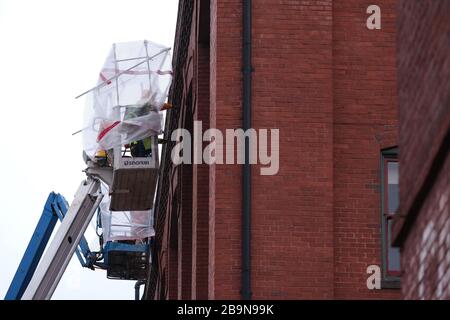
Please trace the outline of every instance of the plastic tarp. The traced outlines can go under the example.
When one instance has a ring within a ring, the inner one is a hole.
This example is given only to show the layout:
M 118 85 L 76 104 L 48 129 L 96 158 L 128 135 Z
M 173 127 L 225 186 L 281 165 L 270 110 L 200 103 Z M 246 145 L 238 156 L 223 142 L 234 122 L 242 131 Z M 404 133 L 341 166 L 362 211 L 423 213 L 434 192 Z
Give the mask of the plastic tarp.
M 87 91 L 87 100 L 84 118 L 83 135 L 83 148 L 86 154 L 95 161 L 95 154 L 101 150 L 108 150 L 128 144 L 151 136 L 160 134 L 163 126 L 161 108 L 165 103 L 172 80 L 172 73 L 170 48 L 145 40 L 143 41 L 117 43 L 113 45 L 99 74 L 96 87 Z M 102 183 L 102 192 L 104 196 L 99 208 L 104 240 L 107 242 L 123 240 L 136 240 L 154 236 L 153 221 L 153 210 L 113 212 L 109 210 L 111 200 L 107 186 Z
M 103 236 L 105 241 L 130 240 L 144 239 L 145 238 L 154 236 L 155 232 L 153 226 L 153 214 L 152 210 L 142 211 L 130 211 L 118 212 L 116 211 L 112 212 L 109 210 L 110 200 L 106 187 L 102 183 L 102 192 L 104 193 L 104 197 L 100 205 L 101 223 L 102 224 Z
M 146 40 L 132 42 L 117 43 L 113 45 L 103 67 L 100 71 L 97 86 L 88 92 L 83 129 L 83 149 L 90 158 L 94 157 L 97 151 L 110 149 L 128 144 L 134 141 L 140 140 L 152 135 L 161 134 L 163 117 L 160 111 L 166 100 L 172 79 L 170 48 Z

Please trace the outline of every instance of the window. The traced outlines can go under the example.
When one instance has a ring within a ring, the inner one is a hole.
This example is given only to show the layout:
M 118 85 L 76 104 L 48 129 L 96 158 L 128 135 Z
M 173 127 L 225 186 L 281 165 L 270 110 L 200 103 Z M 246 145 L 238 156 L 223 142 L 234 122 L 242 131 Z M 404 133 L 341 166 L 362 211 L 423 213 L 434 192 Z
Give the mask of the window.
M 382 268 L 383 272 L 382 287 L 385 288 L 398 288 L 400 285 L 400 280 L 399 278 L 401 270 L 400 263 L 400 253 L 399 248 L 393 247 L 391 246 L 392 240 L 392 226 L 393 218 L 397 212 L 399 199 L 399 165 L 397 156 L 398 152 L 397 148 L 391 148 L 382 151 L 381 164 L 381 183 L 382 221 Z

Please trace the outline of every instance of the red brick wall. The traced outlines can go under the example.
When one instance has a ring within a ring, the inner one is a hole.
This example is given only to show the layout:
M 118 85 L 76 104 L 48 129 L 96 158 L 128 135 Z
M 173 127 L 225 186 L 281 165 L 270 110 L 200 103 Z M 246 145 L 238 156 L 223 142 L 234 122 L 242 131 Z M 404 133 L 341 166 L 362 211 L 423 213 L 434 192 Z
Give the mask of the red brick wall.
M 215 276 L 215 214 L 216 209 L 215 204 L 215 185 L 216 181 L 215 172 L 216 167 L 214 164 L 209 167 L 209 210 L 208 233 L 209 237 L 208 268 L 208 299 L 215 299 L 215 284 L 214 280 Z M 216 76 L 216 59 L 217 43 L 216 39 L 217 29 L 216 19 L 217 13 L 217 3 L 214 1 L 210 1 L 210 79 L 210 109 L 209 113 L 210 117 L 210 128 L 216 128 L 216 84 L 215 80 Z
M 210 167 L 210 227 L 209 232 L 211 241 L 210 248 L 209 298 L 222 299 L 239 299 L 240 284 L 241 206 L 241 166 L 235 165 L 215 165 Z M 241 1 L 235 0 L 228 1 L 211 1 L 211 45 L 210 50 L 211 63 L 210 92 L 211 96 L 210 115 L 210 126 L 225 132 L 225 128 L 237 128 L 241 126 L 241 50 Z
M 178 270 L 179 261 L 178 256 L 179 252 L 178 245 L 179 247 L 178 234 L 178 207 L 169 204 L 168 209 L 169 213 L 167 223 L 166 233 L 168 233 L 168 253 L 166 256 L 168 260 L 167 276 L 168 278 L 168 298 L 172 300 L 177 299 L 178 296 L 180 277 Z M 175 193 L 169 198 L 172 203 L 176 201 L 172 199 L 177 197 L 177 192 L 173 192 Z M 162 290 L 166 290 L 163 287 Z
M 450 299 L 450 156 L 447 160 L 424 203 L 419 216 L 402 247 L 402 264 L 404 275 L 402 281 L 402 291 L 404 299 Z
M 253 128 L 280 128 L 280 170 L 276 176 L 260 176 L 260 166 L 252 166 L 252 290 L 254 299 L 398 298 L 399 290 L 369 291 L 366 286 L 366 267 L 372 264 L 381 265 L 380 238 L 381 219 L 380 198 L 380 149 L 396 145 L 397 117 L 396 113 L 394 0 L 379 0 L 382 11 L 382 30 L 370 31 L 366 28 L 366 9 L 370 2 L 336 0 L 284 2 L 257 0 L 253 2 Z M 207 168 L 193 166 L 192 239 L 192 298 L 239 299 L 241 286 L 241 206 L 241 165 L 212 165 Z M 197 45 L 196 88 L 197 109 L 193 117 L 199 120 L 209 103 L 209 126 L 220 130 L 241 128 L 242 121 L 242 0 L 211 0 L 209 58 L 209 69 L 205 66 L 207 50 Z M 209 83 L 203 76 L 209 72 Z M 181 224 L 179 230 L 186 232 Z
M 280 128 L 280 170 L 277 176 L 259 176 L 259 166 L 253 167 L 252 221 L 252 280 L 253 298 L 362 298 L 399 297 L 399 290 L 368 291 L 366 287 L 366 267 L 371 264 L 381 264 L 380 222 L 381 216 L 379 187 L 380 149 L 396 145 L 395 42 L 393 1 L 381 1 L 383 13 L 383 30 L 370 32 L 365 26 L 368 2 L 328 1 L 285 4 L 281 5 L 272 1 L 255 1 L 253 7 L 253 80 L 253 128 Z M 241 37 L 241 1 L 213 1 L 212 44 L 212 121 L 220 129 L 241 127 Z M 213 200 L 214 212 L 210 211 L 214 218 L 210 234 L 215 234 L 212 275 L 210 298 L 238 298 L 240 287 L 240 260 L 241 168 L 233 166 L 216 166 L 210 174 L 215 178 Z
M 273 176 L 260 176 L 260 166 L 253 166 L 252 223 L 252 281 L 253 299 L 324 299 L 333 297 L 333 161 L 332 46 L 332 1 L 289 2 L 283 3 L 272 1 L 253 1 L 253 65 L 255 69 L 253 76 L 253 128 L 280 128 L 280 161 L 278 174 Z
M 205 164 L 198 165 L 193 164 L 193 232 L 192 236 L 193 244 L 192 289 L 192 295 L 193 299 L 208 299 L 208 268 L 209 246 L 209 166 Z M 198 120 L 202 121 L 203 130 L 209 129 L 209 44 L 199 44 L 198 48 L 197 95 L 197 104 L 194 117 Z
M 183 182 L 181 199 L 182 205 L 181 215 L 179 219 L 179 238 L 179 269 L 179 279 L 182 280 L 178 282 L 179 288 L 178 287 L 179 298 L 186 300 L 187 299 L 191 299 L 192 295 L 192 254 L 193 250 L 192 245 L 193 243 L 192 238 L 193 218 L 192 214 L 193 204 L 193 192 L 192 188 L 193 184 L 192 180 L 193 174 L 192 165 L 187 165 L 183 164 L 181 169 Z
M 398 35 L 397 39 L 398 59 L 400 139 L 400 212 L 402 216 L 395 226 L 398 236 L 397 241 L 402 249 L 402 266 L 404 273 L 402 284 L 403 296 L 407 299 L 450 299 L 450 212 L 449 208 L 450 184 L 450 159 L 448 155 L 450 141 L 450 44 L 449 40 L 450 28 L 449 16 L 450 12 L 450 2 L 445 0 L 399 0 L 398 5 Z
M 439 145 L 435 140 L 446 125 L 448 118 L 450 94 L 450 61 L 449 57 L 450 47 L 449 35 L 450 31 L 449 17 L 450 13 L 450 2 L 445 0 L 417 0 L 407 1 L 403 0 L 398 2 L 399 19 L 398 54 L 400 118 L 400 146 L 401 160 L 403 164 L 400 168 L 400 174 L 402 178 L 401 185 L 409 187 L 400 187 L 400 202 L 406 206 L 410 203 L 417 192 L 428 170 L 434 154 Z
M 333 0 L 333 86 L 334 122 L 333 133 L 334 175 L 334 256 L 335 274 L 334 278 L 335 298 L 399 298 L 399 290 L 367 290 L 365 283 L 367 277 L 366 268 L 370 265 L 381 265 L 381 236 L 380 231 L 381 211 L 380 188 L 380 150 L 397 145 L 397 116 L 395 48 L 395 1 L 385 0 L 374 2 L 381 7 L 381 30 L 368 30 L 366 26 L 366 9 L 374 1 L 348 0 Z

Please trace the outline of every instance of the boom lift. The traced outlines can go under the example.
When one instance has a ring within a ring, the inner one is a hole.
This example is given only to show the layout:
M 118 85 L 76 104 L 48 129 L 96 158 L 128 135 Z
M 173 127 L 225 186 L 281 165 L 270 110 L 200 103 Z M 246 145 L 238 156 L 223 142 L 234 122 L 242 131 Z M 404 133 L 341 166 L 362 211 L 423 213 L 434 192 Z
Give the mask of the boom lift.
M 100 182 L 96 177 L 89 177 L 81 183 L 70 208 L 62 195 L 53 192 L 49 195 L 38 223 L 31 239 L 5 297 L 6 300 L 31 299 L 36 300 L 50 299 L 56 288 L 74 252 L 82 266 L 93 270 L 97 268 L 106 270 L 108 279 L 135 280 L 140 281 L 144 280 L 148 272 L 150 247 L 148 243 L 134 244 L 112 241 L 108 241 L 103 247 L 103 240 L 100 235 L 100 252 L 91 252 L 84 235 L 86 229 L 104 196 L 100 190 Z M 58 219 L 61 221 L 61 225 L 55 235 L 44 256 L 42 256 Z
M 136 280 L 136 295 L 147 275 L 150 264 L 150 234 L 137 231 L 148 228 L 148 221 L 141 222 L 142 214 L 151 213 L 159 168 L 157 135 L 161 132 L 161 110 L 172 107 L 165 102 L 172 78 L 171 63 L 168 59 L 170 48 L 145 41 L 114 44 L 100 74 L 98 85 L 82 94 L 90 93 L 92 97 L 88 106 L 85 126 L 83 130 L 83 157 L 88 167 L 84 170 L 87 177 L 80 185 L 70 206 L 61 194 L 50 193 L 41 216 L 7 293 L 4 299 L 50 299 L 56 288 L 72 256 L 76 254 L 82 266 L 91 269 L 105 269 L 109 279 Z M 103 233 L 99 235 L 100 250 L 96 252 L 91 251 L 84 236 L 85 231 L 97 211 L 97 230 L 102 227 Z M 127 217 L 129 232 L 117 235 L 104 234 L 106 226 L 110 232 L 113 227 L 125 228 L 125 224 L 114 225 L 110 220 L 122 214 Z M 62 222 L 52 241 L 43 254 L 58 219 Z
M 81 183 L 76 194 L 75 199 L 68 210 L 66 201 L 60 194 L 50 193 L 39 221 L 7 293 L 5 299 L 9 300 L 22 299 L 49 299 L 53 293 L 75 250 L 82 265 L 87 267 L 94 264 L 94 255 L 89 251 L 86 240 L 83 235 L 94 213 L 103 197 L 98 191 L 99 187 L 99 180 L 88 179 Z M 41 262 L 41 257 L 59 217 L 61 225 Z
M 99 268 L 107 271 L 107 277 L 111 279 L 140 280 L 145 279 L 148 267 L 149 245 L 145 244 L 134 245 L 116 242 L 107 242 L 100 252 L 91 252 L 83 234 L 97 209 L 103 197 L 99 189 L 100 182 L 96 179 L 89 178 L 82 182 L 76 194 L 72 204 L 69 208 L 67 202 L 61 194 L 50 193 L 39 221 L 5 297 L 6 300 L 31 299 L 50 299 L 66 268 L 74 252 L 83 267 L 91 269 Z M 58 219 L 61 221 L 61 225 L 46 252 L 39 265 L 40 260 Z

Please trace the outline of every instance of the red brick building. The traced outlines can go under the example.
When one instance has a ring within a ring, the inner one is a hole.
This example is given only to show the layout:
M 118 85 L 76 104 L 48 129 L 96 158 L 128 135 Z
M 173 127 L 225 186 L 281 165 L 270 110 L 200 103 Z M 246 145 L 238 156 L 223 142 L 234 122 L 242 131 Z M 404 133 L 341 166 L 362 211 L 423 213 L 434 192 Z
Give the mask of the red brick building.
M 173 165 L 169 158 L 175 143 L 169 139 L 174 129 L 183 128 L 193 131 L 193 120 L 203 120 L 203 128 L 234 129 L 243 127 L 243 1 L 231 0 L 180 0 L 173 61 L 175 73 L 170 99 L 175 108 L 166 114 L 166 143 L 163 150 L 161 173 L 155 207 L 155 236 L 152 273 L 146 286 L 146 298 L 154 299 L 240 299 L 243 291 L 243 272 L 249 271 L 251 299 L 372 299 L 400 297 L 396 249 L 389 249 L 390 210 L 385 209 L 395 196 L 397 168 L 396 150 L 398 129 L 395 44 L 396 34 L 395 0 L 380 0 L 376 3 L 381 9 L 381 30 L 369 30 L 365 24 L 369 16 L 366 12 L 372 1 L 364 0 L 279 1 L 252 1 L 252 85 L 251 90 L 252 128 L 280 129 L 280 161 L 278 174 L 266 177 L 259 174 L 260 165 L 251 166 L 251 269 L 244 270 L 242 249 L 243 165 Z M 369 290 L 366 283 L 369 265 L 381 266 L 382 273 L 381 290 Z
M 400 201 L 399 218 L 395 225 L 396 243 L 402 247 L 402 294 L 407 299 L 450 299 L 450 159 L 449 155 L 450 143 L 450 2 L 446 0 L 399 0 L 398 5 L 398 64 L 400 139 Z

